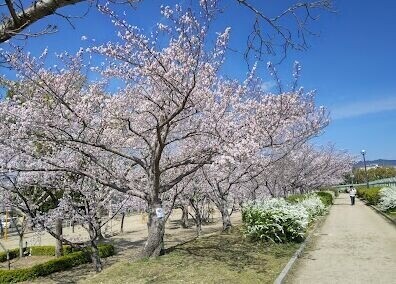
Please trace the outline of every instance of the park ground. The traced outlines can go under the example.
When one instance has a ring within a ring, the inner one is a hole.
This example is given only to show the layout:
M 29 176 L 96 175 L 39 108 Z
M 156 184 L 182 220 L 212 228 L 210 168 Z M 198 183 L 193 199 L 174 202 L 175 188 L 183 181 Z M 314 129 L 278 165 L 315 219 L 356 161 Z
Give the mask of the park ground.
M 126 221 L 124 234 L 119 233 L 119 220 L 114 221 L 111 228 L 107 228 L 106 233 L 115 235 L 107 239 L 115 244 L 118 252 L 115 256 L 104 259 L 104 271 L 96 275 L 91 264 L 82 265 L 69 270 L 42 277 L 25 283 L 176 283 L 258 283 L 272 283 L 300 244 L 262 244 L 250 241 L 244 237 L 241 227 L 241 216 L 239 212 L 235 212 L 232 216 L 232 221 L 235 226 L 230 233 L 221 233 L 222 227 L 221 219 L 217 211 L 213 217 L 213 222 L 203 227 L 203 236 L 197 239 L 194 226 L 188 229 L 181 228 L 180 222 L 181 212 L 176 210 L 167 223 L 167 228 L 165 238 L 166 255 L 151 260 L 138 260 L 138 253 L 144 243 L 147 233 L 146 220 L 140 215 L 129 216 Z M 53 238 L 46 233 L 38 237 L 28 236 L 27 240 L 32 245 L 39 245 L 54 244 Z M 82 229 L 76 227 L 73 235 L 70 228 L 65 228 L 65 234 L 84 237 Z M 6 242 L 9 247 L 17 247 L 18 243 L 14 236 Z M 15 259 L 14 266 L 20 266 Z
M 182 229 L 179 222 L 181 212 L 175 211 L 167 224 L 167 232 L 165 236 L 165 243 L 168 250 L 166 255 L 151 260 L 137 260 L 137 254 L 145 240 L 147 232 L 144 218 L 139 215 L 129 216 L 126 221 L 124 234 L 119 233 L 119 221 L 114 221 L 106 232 L 114 235 L 108 238 L 118 247 L 118 254 L 105 260 L 105 270 L 97 275 L 90 264 L 82 265 L 71 270 L 52 274 L 47 277 L 37 279 L 27 283 L 272 283 L 300 244 L 280 245 L 254 244 L 243 237 L 241 230 L 241 216 L 237 213 L 231 218 L 236 227 L 228 234 L 221 234 L 221 221 L 218 214 L 214 216 L 214 222 L 204 227 L 204 237 L 195 240 L 195 228 Z M 341 194 L 335 201 L 324 221 L 314 232 L 303 254 L 298 260 L 288 275 L 285 283 L 396 283 L 396 226 L 357 199 L 356 206 L 351 206 L 347 194 Z M 27 239 L 36 244 L 53 244 L 51 237 L 44 234 L 39 238 Z M 6 244 L 11 247 L 17 247 L 17 241 L 10 237 Z M 81 229 L 77 228 L 75 234 L 82 234 Z M 66 228 L 66 234 L 71 234 L 71 228 Z

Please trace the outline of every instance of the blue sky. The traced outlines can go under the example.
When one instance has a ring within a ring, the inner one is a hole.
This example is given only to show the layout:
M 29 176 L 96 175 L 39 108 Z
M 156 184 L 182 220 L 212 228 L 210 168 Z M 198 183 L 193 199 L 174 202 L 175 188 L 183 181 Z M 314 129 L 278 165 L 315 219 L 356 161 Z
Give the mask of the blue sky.
M 394 12 L 396 8 L 396 1 L 391 0 L 371 1 L 345 0 L 334 2 L 337 13 L 322 15 L 319 21 L 312 26 L 314 31 L 320 33 L 319 37 L 309 38 L 310 48 L 305 52 L 291 52 L 278 68 L 282 79 L 287 82 L 291 80 L 292 63 L 296 60 L 300 62 L 303 68 L 300 83 L 306 90 L 317 90 L 317 104 L 326 106 L 330 111 L 332 122 L 322 135 L 313 141 L 318 144 L 333 143 L 340 149 L 345 149 L 359 158 L 360 150 L 365 149 L 369 160 L 380 158 L 396 159 L 396 80 L 395 76 L 396 60 L 396 37 Z M 59 17 L 49 17 L 32 27 L 35 31 L 51 22 L 59 26 L 60 32 L 32 39 L 23 43 L 26 50 L 38 53 L 47 46 L 50 53 L 66 50 L 74 52 L 81 46 L 87 46 L 116 39 L 115 32 L 108 18 L 92 9 L 88 16 L 73 20 L 75 30 L 65 21 Z M 225 26 L 231 26 L 231 47 L 242 50 L 246 41 L 246 33 L 252 21 L 251 15 L 230 5 L 224 14 L 219 17 L 212 29 L 221 31 Z M 154 23 L 160 18 L 159 9 L 161 2 L 174 3 L 186 1 L 153 1 L 146 0 L 135 10 L 127 10 L 128 18 L 131 24 L 150 30 Z M 222 71 L 230 77 L 243 78 L 247 71 L 246 64 L 238 54 L 230 52 Z M 64 9 L 63 13 L 82 14 L 86 9 L 83 3 L 71 8 Z M 273 85 L 263 62 L 260 73 L 269 88 Z M 275 1 L 263 1 L 262 3 L 273 10 L 279 9 Z M 89 40 L 81 41 L 81 35 L 87 36 Z M 265 61 L 274 59 L 269 57 Z

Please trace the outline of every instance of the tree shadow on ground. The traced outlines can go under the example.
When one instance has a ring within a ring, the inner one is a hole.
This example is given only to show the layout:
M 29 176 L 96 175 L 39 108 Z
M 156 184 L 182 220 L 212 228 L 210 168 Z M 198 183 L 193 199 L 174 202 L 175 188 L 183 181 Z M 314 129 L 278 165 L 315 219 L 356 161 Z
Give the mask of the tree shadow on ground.
M 267 270 L 267 263 L 275 258 L 276 259 L 288 257 L 290 256 L 290 246 L 297 247 L 297 244 L 284 245 L 270 243 L 256 242 L 251 241 L 243 236 L 241 232 L 234 232 L 239 229 L 234 229 L 234 231 L 230 233 L 223 233 L 220 235 L 216 235 L 190 241 L 172 248 L 168 252 L 180 253 L 194 259 L 194 261 L 207 261 L 220 262 L 229 266 L 230 269 L 236 271 L 241 271 L 245 269 L 252 269 L 259 273 L 265 273 Z

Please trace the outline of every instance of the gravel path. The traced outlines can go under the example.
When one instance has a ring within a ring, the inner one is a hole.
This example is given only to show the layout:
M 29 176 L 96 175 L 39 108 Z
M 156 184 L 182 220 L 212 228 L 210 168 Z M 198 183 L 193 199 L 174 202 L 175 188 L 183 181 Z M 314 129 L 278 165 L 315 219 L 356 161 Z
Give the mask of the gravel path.
M 335 201 L 326 220 L 314 236 L 311 242 L 306 249 L 304 254 L 297 262 L 286 281 L 288 283 L 384 283 L 388 284 L 396 283 L 396 227 L 389 223 L 386 219 L 357 199 L 355 206 L 351 206 L 348 194 L 341 194 Z

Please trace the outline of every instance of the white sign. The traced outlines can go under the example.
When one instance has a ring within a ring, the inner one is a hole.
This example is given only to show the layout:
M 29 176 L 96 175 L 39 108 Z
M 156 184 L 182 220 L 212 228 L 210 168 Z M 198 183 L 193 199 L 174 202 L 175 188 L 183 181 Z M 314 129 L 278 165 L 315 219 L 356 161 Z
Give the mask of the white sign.
M 164 217 L 164 213 L 163 208 L 157 208 L 155 209 L 157 218 L 162 218 Z

